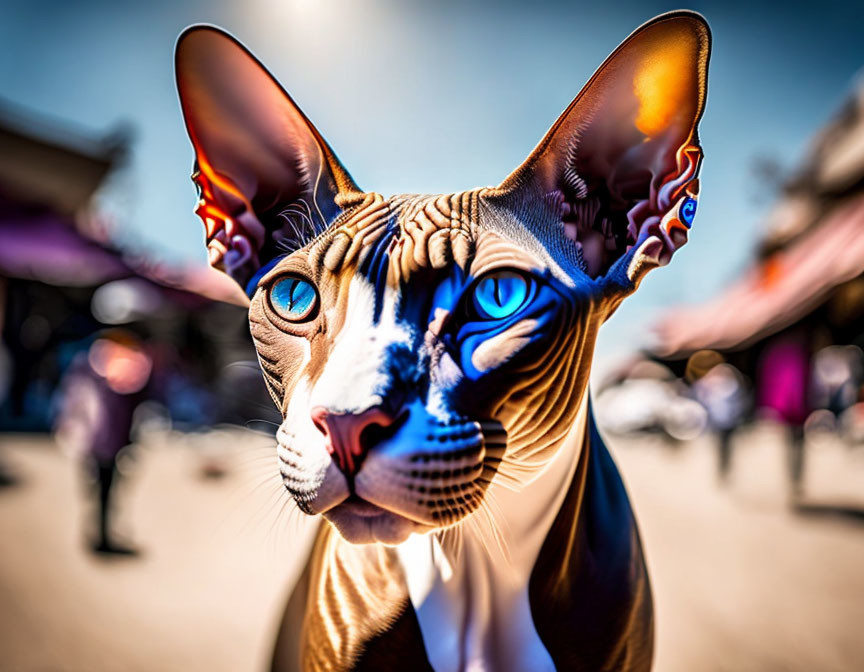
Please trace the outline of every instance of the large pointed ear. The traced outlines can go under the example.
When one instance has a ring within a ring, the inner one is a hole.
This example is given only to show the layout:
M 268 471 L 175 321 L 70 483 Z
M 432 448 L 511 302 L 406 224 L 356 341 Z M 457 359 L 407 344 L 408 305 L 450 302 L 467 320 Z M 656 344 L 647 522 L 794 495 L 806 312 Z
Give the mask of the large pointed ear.
M 696 129 L 705 105 L 710 33 L 704 18 L 692 12 L 675 12 L 657 17 L 637 30 L 609 56 L 523 164 L 498 187 L 499 194 L 518 208 L 542 208 L 563 227 L 564 234 L 573 242 L 575 260 L 590 277 L 614 277 L 634 288 L 646 269 L 667 263 L 673 252 L 686 242 L 695 209 L 698 186 L 697 175 L 702 154 Z M 538 221 L 530 216 L 521 221 Z
M 196 212 L 204 221 L 210 263 L 226 272 L 250 292 L 260 276 L 280 255 L 299 247 L 329 226 L 347 204 L 358 196 L 359 190 L 320 134 L 260 62 L 231 36 L 211 26 L 197 26 L 187 29 L 178 40 L 175 56 L 177 86 L 186 126 L 195 151 L 196 164 L 193 176 L 201 195 Z

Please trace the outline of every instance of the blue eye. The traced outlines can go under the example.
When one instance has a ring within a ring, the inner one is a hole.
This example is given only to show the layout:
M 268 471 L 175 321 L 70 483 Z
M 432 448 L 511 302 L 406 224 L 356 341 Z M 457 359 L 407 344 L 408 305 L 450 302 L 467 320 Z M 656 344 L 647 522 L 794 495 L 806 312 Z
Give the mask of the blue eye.
M 510 271 L 500 271 L 483 277 L 477 284 L 474 290 L 473 304 L 478 314 L 482 319 L 497 320 L 506 318 L 514 314 L 524 303 L 528 295 L 529 289 L 528 281 L 520 274 Z
M 317 304 L 317 292 L 312 284 L 302 279 L 295 277 L 285 277 L 274 284 L 270 291 L 270 300 L 273 307 L 284 319 L 291 321 L 302 321 L 312 313 Z

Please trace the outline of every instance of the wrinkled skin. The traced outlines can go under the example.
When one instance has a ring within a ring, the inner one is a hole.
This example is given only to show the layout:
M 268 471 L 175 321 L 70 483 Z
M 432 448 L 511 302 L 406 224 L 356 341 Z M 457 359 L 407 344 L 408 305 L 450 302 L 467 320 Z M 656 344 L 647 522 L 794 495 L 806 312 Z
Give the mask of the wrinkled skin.
M 507 484 L 503 511 L 557 502 L 525 567 L 516 564 L 507 581 L 535 599 L 560 606 L 560 619 L 544 626 L 534 610 L 532 626 L 520 620 L 515 631 L 536 628 L 551 663 L 631 660 L 625 667 L 641 670 L 650 658 L 650 596 L 632 514 L 614 468 L 585 414 L 591 357 L 599 327 L 637 287 L 648 270 L 666 264 L 687 239 L 696 204 L 701 156 L 697 128 L 704 107 L 709 45 L 708 27 L 698 15 L 672 12 L 644 25 L 611 55 L 522 165 L 498 186 L 445 195 L 383 195 L 360 191 L 319 133 L 265 69 L 232 38 L 211 27 L 190 28 L 177 43 L 177 82 L 187 126 L 196 154 L 196 181 L 211 263 L 235 278 L 250 294 L 250 326 L 268 387 L 284 418 L 277 435 L 279 466 L 285 486 L 302 511 L 328 519 L 309 565 L 304 631 L 305 667 L 347 669 L 369 663 L 374 639 L 389 631 L 413 653 L 423 650 L 397 557 L 383 546 L 466 526 L 488 507 L 489 492 Z M 581 610 L 579 599 L 593 590 L 609 610 L 608 642 L 575 659 L 559 626 Z M 587 571 L 577 548 L 586 515 L 600 516 L 592 529 L 608 541 L 609 577 L 581 587 L 577 578 L 549 581 L 545 578 Z M 529 486 L 554 468 L 567 475 L 556 493 L 538 493 Z M 447 652 L 425 651 L 420 659 L 447 661 Z M 394 577 L 396 588 L 374 584 L 381 573 Z

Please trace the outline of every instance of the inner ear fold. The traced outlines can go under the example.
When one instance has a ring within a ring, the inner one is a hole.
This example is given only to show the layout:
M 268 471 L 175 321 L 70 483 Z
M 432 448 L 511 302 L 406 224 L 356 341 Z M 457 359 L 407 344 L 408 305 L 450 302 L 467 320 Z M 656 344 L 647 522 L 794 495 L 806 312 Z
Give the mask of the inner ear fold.
M 584 270 L 593 277 L 604 274 L 631 251 L 641 250 L 650 257 L 636 265 L 640 268 L 667 263 L 672 253 L 686 241 L 698 187 L 697 174 L 701 156 L 697 128 L 705 104 L 710 32 L 702 16 L 691 12 L 675 12 L 658 17 L 638 29 L 609 56 L 523 164 L 498 187 L 505 194 L 519 194 L 516 203 L 530 203 L 541 198 L 561 221 L 565 235 L 573 241 Z
M 177 85 L 186 126 L 196 154 L 196 167 L 193 178 L 199 189 L 200 200 L 196 211 L 205 225 L 210 264 L 223 269 L 244 287 L 258 277 L 276 257 L 303 245 L 333 222 L 344 206 L 360 192 L 321 135 L 261 63 L 231 36 L 211 26 L 195 26 L 184 32 L 178 40 L 175 57 Z

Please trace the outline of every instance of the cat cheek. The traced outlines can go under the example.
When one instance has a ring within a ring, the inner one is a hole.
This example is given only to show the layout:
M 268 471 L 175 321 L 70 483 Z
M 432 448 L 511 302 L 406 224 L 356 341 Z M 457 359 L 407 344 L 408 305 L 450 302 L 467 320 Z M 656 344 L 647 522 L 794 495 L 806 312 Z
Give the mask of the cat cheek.
M 533 335 L 537 330 L 538 326 L 536 320 L 523 320 L 512 327 L 480 343 L 471 355 L 471 366 L 478 374 L 483 375 L 491 372 L 507 363 L 530 343 Z

